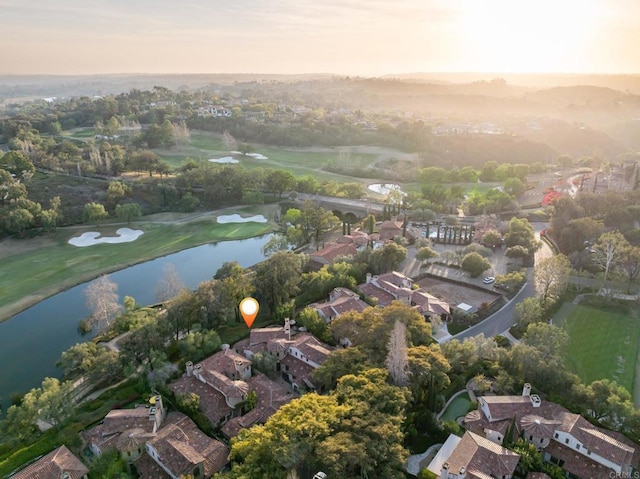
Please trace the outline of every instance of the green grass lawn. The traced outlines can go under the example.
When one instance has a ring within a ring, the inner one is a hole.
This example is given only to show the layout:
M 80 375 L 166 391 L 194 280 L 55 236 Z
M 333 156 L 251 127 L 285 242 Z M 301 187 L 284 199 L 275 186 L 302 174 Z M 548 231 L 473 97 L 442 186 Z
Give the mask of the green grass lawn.
M 455 421 L 458 417 L 466 415 L 469 409 L 471 402 L 468 394 L 464 393 L 456 397 L 449 405 L 446 410 L 441 417 L 441 421 Z
M 0 271 L 0 318 L 7 318 L 19 310 L 64 289 L 91 279 L 102 273 L 118 270 L 124 267 L 202 244 L 218 241 L 242 239 L 265 234 L 275 229 L 274 223 L 239 223 L 219 224 L 212 217 L 202 220 L 178 224 L 132 223 L 130 227 L 140 229 L 146 232 L 134 242 L 118 244 L 101 244 L 85 248 L 80 248 L 67 244 L 69 238 L 80 235 L 84 231 L 99 231 L 104 235 L 112 234 L 119 226 L 101 225 L 98 229 L 94 226 L 83 229 L 60 229 L 47 238 L 46 247 L 4 257 Z
M 313 175 L 318 180 L 331 180 L 343 183 L 363 180 L 353 177 L 324 171 L 323 167 L 332 162 L 337 164 L 342 161 L 338 149 L 327 148 L 317 151 L 251 144 L 255 153 L 263 154 L 267 159 L 256 159 L 249 156 L 233 155 L 243 167 L 250 169 L 262 167 L 269 168 L 285 169 L 297 176 Z M 192 131 L 190 135 L 190 143 L 170 150 L 155 150 L 160 157 L 174 167 L 180 166 L 186 157 L 192 158 L 198 161 L 206 161 L 212 158 L 231 156 L 223 144 L 220 135 L 212 133 L 199 131 Z M 377 155 L 366 153 L 351 153 L 348 157 L 348 166 L 364 168 L 376 160 Z
M 564 326 L 569 335 L 569 341 L 565 358 L 568 368 L 577 374 L 586 385 L 595 380 L 606 378 L 612 379 L 625 387 L 633 394 L 640 337 L 640 317 L 635 317 L 615 312 L 610 312 L 580 305 L 565 304 L 554 317 L 555 324 Z

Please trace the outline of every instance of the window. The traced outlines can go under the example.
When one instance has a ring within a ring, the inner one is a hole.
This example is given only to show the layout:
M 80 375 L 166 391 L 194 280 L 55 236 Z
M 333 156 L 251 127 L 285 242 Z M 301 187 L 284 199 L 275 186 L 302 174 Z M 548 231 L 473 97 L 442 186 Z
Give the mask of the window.
M 555 433 L 554 437 L 556 438 L 554 439 L 558 439 L 559 435 L 558 433 Z
M 569 438 L 566 438 L 565 440 L 565 444 L 569 444 Z
M 576 450 L 580 450 L 580 444 L 577 444 L 576 446 Z

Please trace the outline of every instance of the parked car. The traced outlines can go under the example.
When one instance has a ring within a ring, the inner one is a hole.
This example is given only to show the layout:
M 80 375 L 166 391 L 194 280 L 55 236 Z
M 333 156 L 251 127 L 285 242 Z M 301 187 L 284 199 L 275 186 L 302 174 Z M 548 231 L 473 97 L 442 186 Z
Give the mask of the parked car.
M 495 282 L 495 277 L 489 276 L 491 277 L 486 277 L 483 279 L 483 283 L 486 284 L 490 284 L 494 282 Z

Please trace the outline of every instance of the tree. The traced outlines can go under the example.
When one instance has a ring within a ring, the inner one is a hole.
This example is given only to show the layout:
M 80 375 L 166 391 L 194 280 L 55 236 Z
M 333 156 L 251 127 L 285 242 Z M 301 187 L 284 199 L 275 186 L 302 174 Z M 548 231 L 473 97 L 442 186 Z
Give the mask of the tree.
M 625 248 L 621 262 L 622 267 L 626 273 L 628 278 L 627 291 L 630 291 L 631 285 L 633 283 L 640 273 L 640 248 L 636 246 L 629 246 Z
M 88 323 L 92 326 L 97 326 L 99 330 L 110 326 L 116 315 L 120 312 L 121 308 L 118 302 L 117 284 L 109 280 L 109 275 L 104 275 L 89 283 L 84 292 L 86 303 L 91 312 Z
M 479 276 L 483 272 L 491 267 L 491 263 L 486 259 L 478 253 L 473 252 L 465 255 L 461 263 L 461 268 L 465 271 L 469 273 L 472 278 Z
M 207 306 L 209 315 L 216 317 L 226 322 L 236 321 L 240 321 L 239 304 L 242 299 L 253 294 L 255 288 L 251 280 L 243 268 L 236 262 L 226 262 L 218 270 L 214 276 L 213 289 L 213 294 Z
M 259 425 L 241 431 L 232 443 L 230 457 L 234 464 L 229 476 L 230 478 L 265 477 L 272 479 L 285 479 L 289 472 L 318 456 L 315 451 L 319 443 L 332 434 L 350 407 L 339 403 L 335 396 L 320 396 L 311 392 L 282 406 L 264 425 Z
M 277 252 L 265 261 L 257 265 L 254 281 L 257 296 L 261 303 L 265 305 L 272 314 L 276 312 L 279 307 L 298 294 L 300 281 L 303 269 L 308 257 L 304 255 L 297 254 L 290 252 Z
M 428 346 L 420 345 L 408 349 L 408 359 L 409 377 L 414 404 L 424 404 L 430 411 L 435 411 L 437 407 L 437 395 L 449 386 L 450 382 L 448 374 L 451 369 L 451 365 L 440 349 L 437 345 Z
M 162 275 L 156 286 L 156 300 L 160 303 L 162 303 L 177 297 L 182 290 L 186 288 L 176 268 L 174 263 L 167 263 L 163 268 Z
M 334 389 L 339 379 L 344 376 L 351 374 L 357 375 L 364 370 L 371 366 L 367 361 L 367 354 L 358 347 L 350 347 L 345 349 L 336 349 L 331 352 L 325 362 L 313 371 L 313 380 L 323 391 Z
M 297 315 L 296 319 L 296 323 L 304 327 L 312 334 L 321 341 L 326 343 L 333 344 L 334 342 L 333 336 L 326 321 L 322 318 L 314 308 L 308 306 Z
M 498 231 L 494 230 L 488 230 L 483 234 L 482 239 L 482 244 L 488 247 L 496 247 L 502 243 L 502 237 Z
M 404 463 L 408 453 L 404 448 L 402 426 L 405 420 L 405 411 L 408 401 L 408 391 L 388 384 L 388 373 L 382 369 L 370 369 L 358 375 L 346 375 L 339 380 L 334 394 L 339 404 L 348 408 L 336 428 L 336 432 L 323 440 L 318 447 L 318 457 L 322 457 L 324 465 L 334 477 L 382 477 L 390 479 L 401 479 L 405 478 Z
M 268 185 L 269 190 L 277 194 L 280 198 L 284 192 L 289 190 L 293 188 L 295 184 L 296 180 L 295 176 L 291 172 L 284 170 L 276 169 L 278 170 L 273 170 L 268 173 L 265 183 Z
M 374 214 L 370 214 L 364 219 L 363 223 L 364 227 L 370 235 L 373 234 L 376 222 Z
M 170 339 L 171 333 L 168 322 L 159 321 L 156 323 L 152 322 L 144 325 L 140 328 L 133 331 L 119 342 L 120 350 L 120 360 L 125 367 L 130 369 L 128 373 L 139 366 L 145 366 L 152 371 L 157 360 L 163 359 L 163 355 L 166 348 L 165 344 L 168 339 Z
M 105 208 L 102 204 L 95 202 L 86 203 L 83 210 L 83 221 L 86 223 L 96 223 L 100 220 L 108 217 L 108 214 Z
M 282 234 L 275 234 L 271 236 L 271 237 L 263 247 L 262 250 L 263 254 L 267 257 L 272 255 L 278 251 L 288 251 L 290 248 L 290 244 L 289 240 L 287 236 Z
M 312 200 L 308 200 L 303 203 L 301 210 L 301 224 L 303 228 L 307 233 L 308 237 L 314 238 L 316 243 L 316 247 L 319 247 L 319 242 L 323 234 L 333 229 L 339 224 L 340 220 L 330 211 L 328 211 L 317 205 Z
M 121 204 L 116 206 L 115 211 L 116 217 L 121 220 L 125 221 L 129 223 L 135 218 L 140 217 L 142 213 L 139 203 L 127 203 L 125 204 Z
M 0 168 L 9 172 L 19 178 L 21 178 L 26 174 L 32 174 L 35 172 L 35 168 L 33 164 L 24 153 L 17 151 L 9 151 L 0 157 Z
M 544 311 L 540 301 L 536 298 L 530 298 L 525 299 L 516 305 L 514 312 L 515 325 L 523 331 L 526 329 L 529 324 L 542 321 L 544 317 Z
M 428 261 L 428 260 L 436 257 L 440 255 L 436 252 L 436 251 L 429 247 L 423 247 L 418 250 L 415 256 L 416 259 L 420 261 Z
M 559 254 L 539 261 L 534 270 L 534 284 L 542 307 L 546 308 L 551 304 L 558 300 L 565 291 L 569 281 L 569 277 L 571 269 L 568 258 L 561 254 Z
M 513 217 L 509 223 L 508 231 L 505 237 L 505 243 L 507 247 L 510 247 L 519 245 L 528 249 L 530 255 L 532 255 L 540 246 L 535 237 L 535 231 L 527 219 L 520 219 Z
M 72 382 L 61 382 L 56 378 L 45 378 L 42 383 L 42 387 L 38 396 L 37 403 L 38 403 L 40 419 L 52 425 L 60 430 L 65 422 L 71 417 L 74 411 L 73 391 L 74 389 Z
M 507 179 L 504 183 L 503 188 L 505 192 L 511 195 L 516 198 L 523 194 L 526 190 L 526 185 L 520 178 L 512 177 Z
M 131 189 L 129 186 L 124 183 L 117 181 L 111 181 L 108 186 L 107 192 L 108 200 L 112 205 L 116 205 L 130 193 Z
M 100 346 L 91 341 L 83 343 L 79 343 L 73 346 L 63 353 L 56 364 L 56 366 L 62 369 L 66 378 L 74 378 L 82 375 L 86 375 L 90 379 L 99 383 L 104 382 L 108 383 L 114 379 L 120 377 L 122 370 L 117 353 L 108 348 Z
M 225 147 L 228 151 L 233 151 L 237 150 L 238 146 L 238 144 L 234 137 L 230 134 L 228 130 L 224 130 L 222 137 L 222 142 Z
M 521 342 L 525 344 L 533 347 L 540 353 L 543 360 L 549 361 L 553 359 L 558 359 L 562 360 L 565 349 L 569 339 L 568 335 L 565 330 L 543 322 L 529 324 Z
M 407 251 L 404 247 L 393 242 L 390 242 L 385 244 L 382 248 L 376 249 L 371 252 L 369 256 L 369 268 L 373 274 L 381 274 L 392 271 L 398 267 L 400 263 L 406 259 Z
M 388 342 L 388 350 L 386 363 L 387 369 L 392 380 L 396 386 L 403 387 L 408 385 L 407 371 L 408 367 L 407 355 L 406 326 L 401 321 L 396 320 Z
M 618 264 L 623 257 L 625 249 L 630 246 L 622 234 L 616 231 L 605 233 L 601 235 L 594 247 L 594 252 L 593 256 L 594 262 L 600 266 L 604 271 L 602 285 L 605 286 L 607 282 L 609 271 Z

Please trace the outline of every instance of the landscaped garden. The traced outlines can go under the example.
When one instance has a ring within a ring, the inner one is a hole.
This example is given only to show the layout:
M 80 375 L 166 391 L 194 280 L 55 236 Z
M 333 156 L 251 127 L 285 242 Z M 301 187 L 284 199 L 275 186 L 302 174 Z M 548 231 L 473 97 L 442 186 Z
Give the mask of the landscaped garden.
M 559 326 L 564 326 L 569 336 L 569 341 L 565 356 L 567 366 L 580 377 L 583 382 L 587 384 L 595 380 L 608 378 L 627 388 L 633 395 L 640 338 L 640 315 L 600 309 L 584 305 L 567 303 L 555 314 L 554 323 Z

